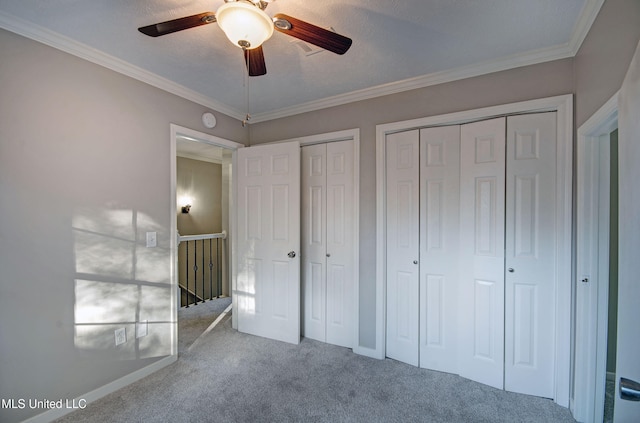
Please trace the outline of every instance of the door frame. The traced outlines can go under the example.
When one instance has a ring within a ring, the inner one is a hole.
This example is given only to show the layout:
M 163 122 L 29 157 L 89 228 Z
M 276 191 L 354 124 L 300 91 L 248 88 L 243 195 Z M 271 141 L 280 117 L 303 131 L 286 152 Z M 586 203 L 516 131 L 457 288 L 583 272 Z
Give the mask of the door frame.
M 170 125 L 170 211 L 170 263 L 171 306 L 171 321 L 176 323 L 173 325 L 171 347 L 171 354 L 177 356 L 178 340 L 177 326 L 177 311 L 179 307 L 179 301 L 178 268 L 177 264 L 178 256 L 177 248 L 178 250 L 177 209 L 177 138 L 184 138 L 197 142 L 227 149 L 234 151 L 239 148 L 244 147 L 244 145 L 233 141 L 201 132 L 172 123 Z M 235 218 L 232 212 L 235 209 L 232 200 L 228 203 L 230 208 L 229 215 L 229 225 L 231 229 L 231 234 L 230 241 L 233 246 L 232 240 L 234 232 Z M 232 260 L 229 260 L 229 274 L 233 275 Z M 230 247 L 229 251 L 233 251 Z
M 599 185 L 603 183 L 608 185 L 610 158 L 609 152 L 600 152 L 601 136 L 609 137 L 610 133 L 617 128 L 618 108 L 618 91 L 577 130 L 576 160 L 576 265 L 574 395 L 571 410 L 576 420 L 587 422 L 603 421 L 608 330 L 609 264 L 608 248 L 609 242 L 609 209 L 608 186 L 601 192 Z
M 559 96 L 520 102 L 410 120 L 378 125 L 376 127 L 376 213 L 376 348 L 368 351 L 368 355 L 381 359 L 385 358 L 386 288 L 386 241 L 385 237 L 386 219 L 385 205 L 386 201 L 386 136 L 391 133 L 432 126 L 457 125 L 494 117 L 516 114 L 557 111 L 557 161 L 556 204 L 557 246 L 555 276 L 557 281 L 567 281 L 563 284 L 557 284 L 556 296 L 555 371 L 554 402 L 568 408 L 571 388 L 571 358 L 572 250 L 572 220 L 573 102 L 573 94 Z

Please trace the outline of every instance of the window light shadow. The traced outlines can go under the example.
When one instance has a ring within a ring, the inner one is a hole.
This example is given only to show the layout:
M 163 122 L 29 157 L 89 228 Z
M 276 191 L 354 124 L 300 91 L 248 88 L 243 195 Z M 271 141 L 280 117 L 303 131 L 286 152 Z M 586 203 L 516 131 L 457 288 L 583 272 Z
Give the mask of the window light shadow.
M 76 211 L 72 227 L 74 244 L 76 277 L 74 287 L 74 344 L 79 352 L 90 352 L 94 355 L 104 352 L 104 359 L 129 360 L 166 356 L 171 354 L 172 328 L 176 323 L 172 318 L 172 309 L 166 305 L 172 304 L 171 272 L 169 247 L 161 247 L 169 242 L 159 242 L 156 248 L 146 248 L 146 232 L 155 232 L 161 236 L 165 229 L 146 214 L 126 209 L 98 209 L 89 208 Z M 126 342 L 116 346 L 115 330 L 125 328 Z

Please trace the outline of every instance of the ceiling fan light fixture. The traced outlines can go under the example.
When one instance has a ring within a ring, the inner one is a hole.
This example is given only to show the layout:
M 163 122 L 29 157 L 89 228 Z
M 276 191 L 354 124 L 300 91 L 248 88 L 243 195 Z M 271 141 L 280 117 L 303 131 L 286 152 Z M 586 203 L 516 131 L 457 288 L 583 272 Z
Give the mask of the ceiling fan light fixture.
M 228 2 L 219 7 L 216 13 L 217 22 L 229 40 L 235 45 L 244 49 L 252 49 L 258 47 L 272 36 L 274 29 L 272 19 L 262 10 L 249 1 L 236 1 Z

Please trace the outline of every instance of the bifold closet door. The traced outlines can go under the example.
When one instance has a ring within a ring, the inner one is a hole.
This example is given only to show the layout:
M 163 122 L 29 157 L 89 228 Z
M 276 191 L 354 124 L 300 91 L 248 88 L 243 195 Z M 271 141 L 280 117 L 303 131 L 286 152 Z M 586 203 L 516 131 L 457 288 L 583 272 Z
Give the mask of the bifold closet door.
M 302 296 L 303 336 L 320 341 L 326 342 L 326 253 L 327 246 L 326 237 L 326 146 L 322 144 L 302 147 L 301 158 L 301 211 L 302 235 L 301 256 Z
M 420 134 L 420 319 L 420 367 L 451 373 L 458 373 L 457 343 L 458 339 L 458 271 L 459 212 L 460 126 L 447 126 L 421 129 Z
M 459 375 L 501 389 L 503 388 L 504 366 L 504 292 L 505 162 L 505 117 L 461 125 L 460 225 L 459 267 L 460 271 L 459 322 Z
M 554 274 L 556 251 L 556 141 L 556 112 L 507 117 L 506 210 L 506 234 L 505 357 L 505 390 L 550 398 L 554 398 L 555 300 L 556 283 Z
M 354 238 L 355 214 L 355 202 L 354 143 L 350 141 L 326 143 L 327 153 L 327 229 L 326 233 L 327 243 L 326 255 L 327 259 L 327 297 L 326 342 L 333 344 L 351 348 L 353 344 L 355 317 L 355 282 L 354 278 L 356 262 L 354 244 L 359 241 Z
M 303 308 L 303 333 L 306 337 L 341 346 L 352 347 L 353 341 L 355 314 L 353 307 L 355 296 L 355 279 L 354 224 L 355 202 L 354 145 L 352 141 L 343 141 L 302 147 L 302 216 Z
M 403 132 L 387 135 L 386 142 L 386 267 L 386 356 L 415 366 L 419 364 L 419 208 L 419 130 Z

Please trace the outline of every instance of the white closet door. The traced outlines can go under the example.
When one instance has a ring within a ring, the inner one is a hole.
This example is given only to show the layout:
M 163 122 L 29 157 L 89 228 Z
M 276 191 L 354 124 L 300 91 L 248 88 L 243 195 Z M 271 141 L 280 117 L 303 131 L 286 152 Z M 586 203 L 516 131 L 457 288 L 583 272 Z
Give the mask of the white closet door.
M 236 291 L 238 309 L 238 331 L 296 344 L 300 337 L 300 267 L 299 256 L 300 236 L 300 148 L 297 142 L 285 143 L 237 149 L 237 206 L 238 214 L 237 259 L 235 268 L 237 284 Z
M 506 232 L 505 329 L 505 390 L 550 398 L 554 398 L 555 305 L 555 295 L 556 285 L 554 275 L 556 251 L 556 189 L 556 112 L 508 117 L 507 122 Z
M 349 141 L 326 143 L 326 240 L 326 342 L 346 347 L 353 347 L 353 341 L 355 314 L 354 306 L 355 286 L 354 276 L 356 263 L 354 250 L 355 220 L 354 165 L 354 143 Z
M 418 367 L 419 281 L 419 130 L 414 130 L 386 136 L 386 169 L 387 173 L 386 200 L 387 222 L 386 234 L 387 254 L 387 300 L 386 356 Z
M 420 367 L 451 373 L 458 373 L 457 341 L 458 337 L 458 266 L 459 216 L 460 126 L 447 126 L 420 130 Z
M 302 147 L 301 183 L 302 187 L 301 199 L 302 207 L 302 258 L 303 336 L 324 342 L 326 341 L 326 199 L 326 144 L 319 144 Z
M 351 348 L 353 344 L 355 313 L 353 305 L 355 297 L 355 247 L 356 197 L 355 192 L 354 141 L 341 141 L 302 147 L 302 246 L 303 335 L 309 338 Z
M 504 221 L 505 189 L 505 117 L 462 125 L 461 132 L 460 265 L 460 287 L 459 322 L 460 328 L 459 357 L 460 375 L 467 378 L 501 389 L 503 388 L 504 354 Z

